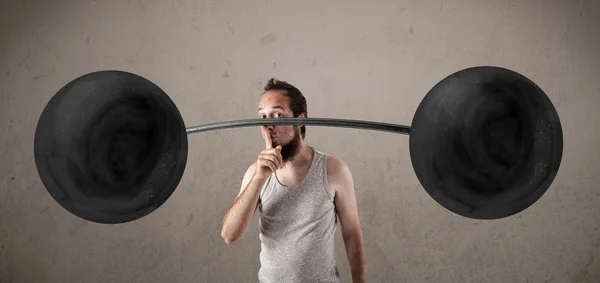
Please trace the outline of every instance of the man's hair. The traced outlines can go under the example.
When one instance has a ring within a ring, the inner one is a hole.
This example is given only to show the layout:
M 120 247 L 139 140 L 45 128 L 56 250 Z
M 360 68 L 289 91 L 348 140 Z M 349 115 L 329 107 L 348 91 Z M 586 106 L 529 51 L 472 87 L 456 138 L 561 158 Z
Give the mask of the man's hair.
M 307 110 L 307 103 L 305 98 L 301 92 L 297 88 L 290 84 L 285 81 L 281 81 L 275 78 L 271 78 L 266 84 L 264 88 L 265 92 L 272 90 L 285 90 L 284 95 L 290 98 L 290 107 L 293 113 L 294 117 L 298 117 L 300 114 L 305 113 L 306 117 L 308 117 Z M 306 130 L 305 126 L 301 126 L 301 133 L 302 137 L 304 140 Z

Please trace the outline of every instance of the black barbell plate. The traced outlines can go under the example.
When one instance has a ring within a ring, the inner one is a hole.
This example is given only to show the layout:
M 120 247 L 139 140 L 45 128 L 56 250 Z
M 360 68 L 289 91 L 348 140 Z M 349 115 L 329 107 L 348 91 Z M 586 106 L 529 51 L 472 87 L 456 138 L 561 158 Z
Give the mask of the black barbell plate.
M 143 217 L 160 207 L 171 195 L 179 183 L 186 167 L 188 143 L 184 122 L 175 104 L 160 88 L 145 78 L 123 71 L 98 71 L 81 76 L 68 83 L 53 96 L 41 114 L 36 128 L 34 144 L 35 160 L 39 175 L 48 192 L 60 205 L 73 214 L 87 220 L 100 223 L 124 223 Z
M 497 219 L 517 214 L 533 204 L 547 191 L 555 177 L 560 166 L 563 150 L 563 134 L 558 114 L 546 94 L 532 81 L 513 71 L 501 67 L 481 66 L 461 70 L 443 79 L 430 90 L 419 105 L 412 122 L 409 140 L 410 156 L 414 171 L 426 191 L 434 200 L 447 209 L 462 216 L 477 219 Z

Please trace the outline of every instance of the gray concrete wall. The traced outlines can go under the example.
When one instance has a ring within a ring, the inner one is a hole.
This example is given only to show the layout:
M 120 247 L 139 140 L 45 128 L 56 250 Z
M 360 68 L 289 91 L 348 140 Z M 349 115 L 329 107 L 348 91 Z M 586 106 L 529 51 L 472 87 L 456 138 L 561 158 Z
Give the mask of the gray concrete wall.
M 511 218 L 493 221 L 476 221 L 455 215 L 436 204 L 419 184 L 410 162 L 407 136 L 371 131 L 316 127 L 307 127 L 307 143 L 344 159 L 353 172 L 364 235 L 369 282 L 600 282 L 600 113 L 600 32 L 600 1 L 505 1 L 227 1 L 150 1 L 4 0 L 0 6 L 0 282 L 257 282 L 259 247 L 256 216 L 247 235 L 230 247 L 220 238 L 221 219 L 238 192 L 243 173 L 264 146 L 258 128 L 243 128 L 190 135 L 189 161 L 181 184 L 165 205 L 147 217 L 125 225 L 101 225 L 81 220 L 65 211 L 48 195 L 37 174 L 33 158 L 33 140 L 37 119 L 48 100 L 65 83 L 82 74 L 101 69 L 120 69 L 143 75 L 162 87 L 177 104 L 188 126 L 221 121 L 256 117 L 256 107 L 264 82 L 274 76 L 297 85 L 307 96 L 309 116 L 371 120 L 409 125 L 420 100 L 435 83 L 456 70 L 476 65 L 495 65 L 513 69 L 531 78 L 545 90 L 561 116 L 565 138 L 562 167 L 550 190 L 529 209 Z M 336 251 L 343 282 L 352 282 L 338 228 Z

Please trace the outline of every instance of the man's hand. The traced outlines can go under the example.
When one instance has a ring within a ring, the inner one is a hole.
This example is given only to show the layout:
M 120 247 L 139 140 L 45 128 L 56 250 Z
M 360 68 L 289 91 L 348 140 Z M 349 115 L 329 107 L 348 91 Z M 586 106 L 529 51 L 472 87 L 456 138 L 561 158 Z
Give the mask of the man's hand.
M 267 178 L 271 174 L 277 171 L 277 169 L 282 168 L 283 164 L 283 160 L 281 154 L 281 147 L 280 145 L 275 148 L 272 147 L 272 141 L 269 133 L 265 126 L 261 126 L 261 132 L 266 144 L 266 149 L 261 152 L 258 157 L 257 162 L 256 173 L 255 173 L 258 178 Z

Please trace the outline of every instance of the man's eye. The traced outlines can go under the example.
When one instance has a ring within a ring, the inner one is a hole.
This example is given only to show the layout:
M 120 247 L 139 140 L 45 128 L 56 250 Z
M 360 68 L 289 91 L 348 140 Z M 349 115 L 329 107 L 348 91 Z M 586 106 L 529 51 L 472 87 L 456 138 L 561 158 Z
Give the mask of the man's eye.
M 276 117 L 283 117 L 283 115 L 278 113 L 273 115 Z M 265 115 L 261 115 L 258 117 L 262 119 L 266 118 Z

